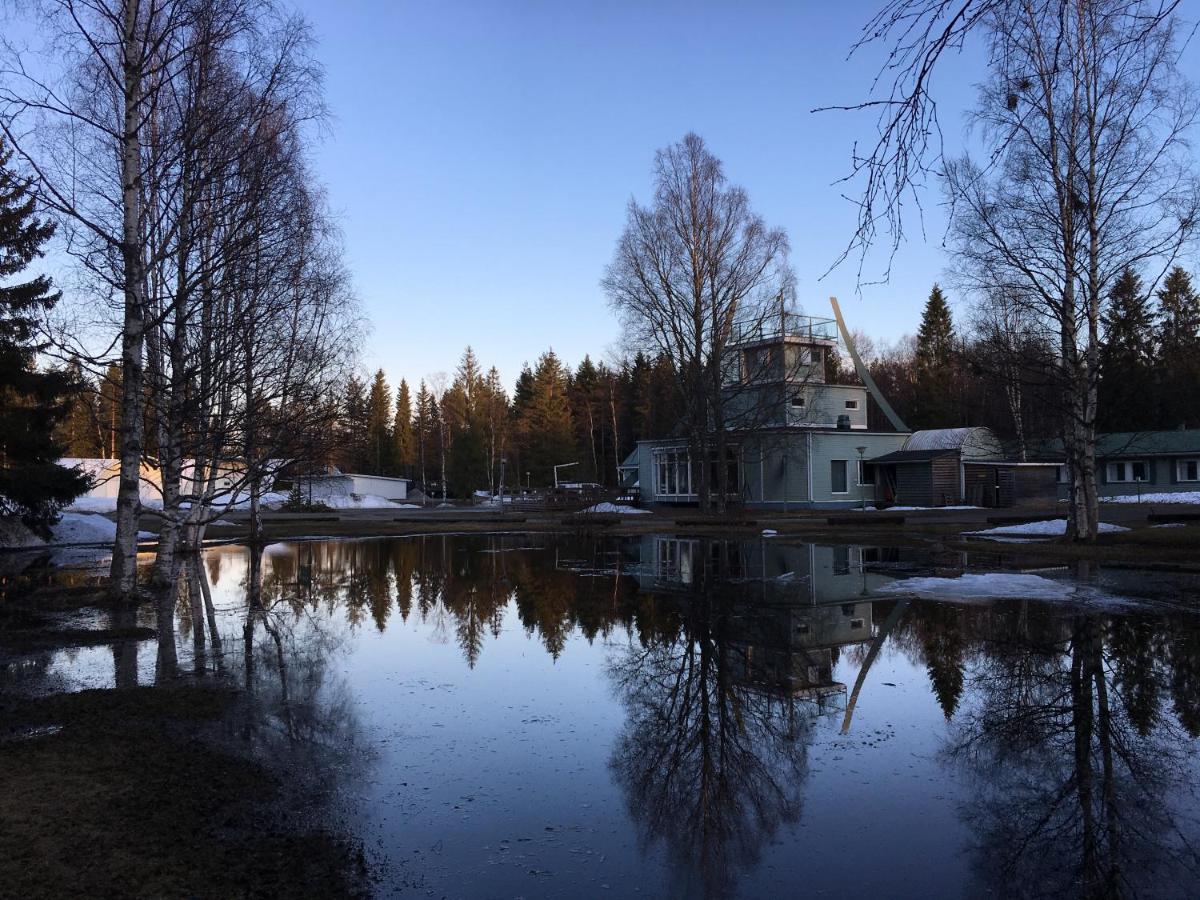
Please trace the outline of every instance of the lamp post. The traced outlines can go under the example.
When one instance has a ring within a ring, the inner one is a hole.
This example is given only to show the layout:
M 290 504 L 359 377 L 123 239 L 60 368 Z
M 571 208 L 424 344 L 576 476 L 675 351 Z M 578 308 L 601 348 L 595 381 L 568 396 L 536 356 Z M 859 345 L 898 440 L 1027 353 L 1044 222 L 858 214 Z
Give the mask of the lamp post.
M 858 473 L 856 479 L 861 499 L 861 507 L 862 511 L 866 511 L 866 498 L 863 489 L 863 477 L 864 455 L 867 448 L 864 446 L 859 446 L 855 448 L 858 453 L 859 461 Z

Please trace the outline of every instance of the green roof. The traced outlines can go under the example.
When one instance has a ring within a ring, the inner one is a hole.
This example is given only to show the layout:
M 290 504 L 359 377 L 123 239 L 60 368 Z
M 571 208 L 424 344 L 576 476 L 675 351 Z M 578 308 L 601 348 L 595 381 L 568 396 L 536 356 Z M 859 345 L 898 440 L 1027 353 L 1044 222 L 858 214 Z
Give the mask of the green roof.
M 1152 456 L 1200 455 L 1200 429 L 1109 433 L 1097 434 L 1096 455 L 1102 458 Z M 1031 452 L 1030 456 L 1061 457 L 1063 453 L 1063 441 L 1053 440 Z

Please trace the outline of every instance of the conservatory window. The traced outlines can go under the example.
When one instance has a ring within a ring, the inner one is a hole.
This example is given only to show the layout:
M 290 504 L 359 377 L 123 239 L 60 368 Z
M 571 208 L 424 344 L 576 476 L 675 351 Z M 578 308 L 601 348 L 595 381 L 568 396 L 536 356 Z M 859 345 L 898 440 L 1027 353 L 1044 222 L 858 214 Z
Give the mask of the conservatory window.
M 656 477 L 655 492 L 657 496 L 670 497 L 684 497 L 693 495 L 690 460 L 687 448 L 673 448 L 664 450 L 655 451 L 655 469 Z

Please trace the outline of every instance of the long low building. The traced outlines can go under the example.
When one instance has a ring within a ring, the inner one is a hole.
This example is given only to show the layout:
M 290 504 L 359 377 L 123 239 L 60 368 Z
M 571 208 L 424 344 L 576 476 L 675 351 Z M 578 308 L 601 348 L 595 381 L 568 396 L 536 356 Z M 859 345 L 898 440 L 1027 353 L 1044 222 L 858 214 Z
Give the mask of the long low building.
M 1200 495 L 1200 429 L 1181 430 L 1108 433 L 1098 434 L 1096 450 L 1098 494 L 1102 497 L 1137 497 L 1179 494 Z M 1065 469 L 1059 469 L 1059 497 L 1065 498 L 1069 489 Z M 1045 456 L 1062 458 L 1062 443 L 1054 442 L 1043 451 Z

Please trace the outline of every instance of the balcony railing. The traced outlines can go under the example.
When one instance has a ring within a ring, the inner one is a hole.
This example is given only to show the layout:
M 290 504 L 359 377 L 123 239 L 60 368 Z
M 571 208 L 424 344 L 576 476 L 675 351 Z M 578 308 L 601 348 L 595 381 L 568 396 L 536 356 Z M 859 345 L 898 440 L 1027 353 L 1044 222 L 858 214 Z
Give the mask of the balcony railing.
M 795 339 L 804 342 L 837 342 L 837 329 L 836 320 L 819 318 L 793 313 L 767 315 L 757 320 L 734 322 L 731 344 L 753 343 L 784 338 Z

